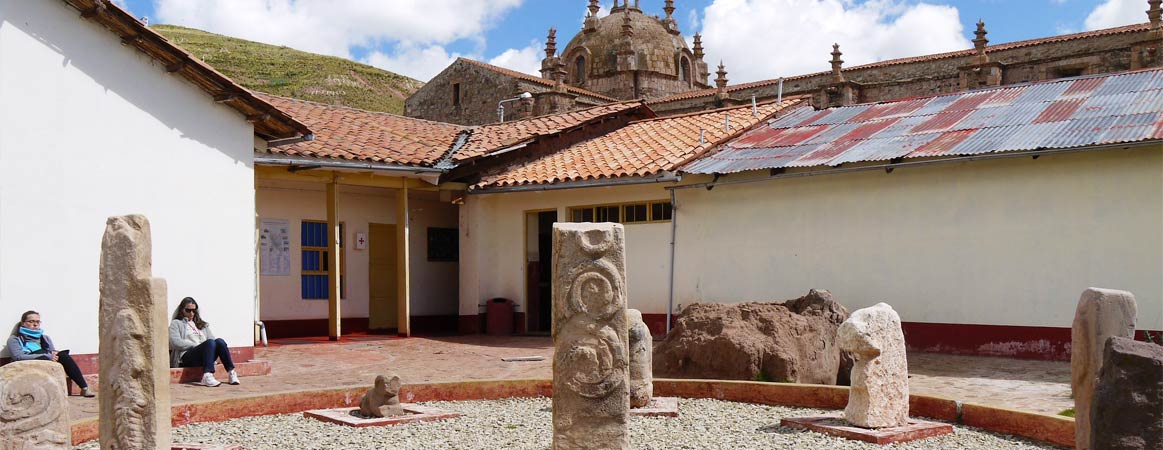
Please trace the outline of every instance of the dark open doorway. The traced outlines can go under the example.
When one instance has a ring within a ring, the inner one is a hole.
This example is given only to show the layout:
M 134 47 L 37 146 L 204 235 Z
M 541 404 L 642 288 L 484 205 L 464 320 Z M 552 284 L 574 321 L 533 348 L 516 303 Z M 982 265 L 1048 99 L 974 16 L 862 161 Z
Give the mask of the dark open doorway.
M 545 333 L 551 331 L 552 311 L 552 226 L 557 220 L 557 211 L 537 211 L 526 213 L 526 265 L 527 287 L 527 330 L 531 333 Z

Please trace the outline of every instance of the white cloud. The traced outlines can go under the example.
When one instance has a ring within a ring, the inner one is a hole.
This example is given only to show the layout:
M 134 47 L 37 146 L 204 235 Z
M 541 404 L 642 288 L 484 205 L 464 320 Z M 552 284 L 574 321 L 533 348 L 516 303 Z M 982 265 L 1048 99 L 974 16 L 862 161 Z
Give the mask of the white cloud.
M 541 61 L 544 54 L 542 49 L 545 45 L 536 40 L 531 42 L 529 46 L 521 49 L 509 49 L 488 61 L 491 64 L 526 73 L 531 75 L 540 77 Z
M 686 28 L 692 30 L 700 28 L 701 24 L 700 18 L 697 9 L 691 9 L 688 14 L 688 18 Z
M 964 35 L 957 8 L 900 0 L 869 0 L 861 2 L 850 0 L 715 0 L 702 14 L 702 33 L 708 64 L 714 68 L 721 59 L 726 65 L 731 84 L 824 71 L 828 70 L 832 42 L 840 44 L 846 67 L 889 59 L 971 48 L 972 44 Z
M 1106 0 L 1091 11 L 1084 21 L 1086 30 L 1094 30 L 1146 22 L 1147 18 L 1146 14 L 1147 4 L 1142 0 Z
M 391 48 L 390 52 L 374 51 L 365 58 L 368 62 L 420 80 L 430 79 L 423 74 L 436 73 L 429 65 L 438 60 L 450 61 L 459 55 L 449 55 L 443 46 L 462 39 L 475 41 L 479 50 L 484 48 L 484 32 L 504 14 L 520 6 L 523 0 L 397 0 L 385 1 L 337 0 L 328 2 L 293 0 L 156 0 L 157 23 L 175 24 L 266 43 L 287 46 L 306 51 L 350 58 L 352 47 Z

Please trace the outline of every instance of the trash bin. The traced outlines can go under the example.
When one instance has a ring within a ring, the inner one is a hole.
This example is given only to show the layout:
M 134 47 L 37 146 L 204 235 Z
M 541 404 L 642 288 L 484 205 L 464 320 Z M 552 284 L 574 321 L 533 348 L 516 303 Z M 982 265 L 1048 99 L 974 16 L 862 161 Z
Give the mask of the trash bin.
M 488 301 L 486 307 L 486 312 L 487 322 L 486 331 L 488 335 L 509 335 L 513 333 L 514 329 L 513 319 L 514 315 L 514 304 L 511 300 L 503 298 L 495 298 Z

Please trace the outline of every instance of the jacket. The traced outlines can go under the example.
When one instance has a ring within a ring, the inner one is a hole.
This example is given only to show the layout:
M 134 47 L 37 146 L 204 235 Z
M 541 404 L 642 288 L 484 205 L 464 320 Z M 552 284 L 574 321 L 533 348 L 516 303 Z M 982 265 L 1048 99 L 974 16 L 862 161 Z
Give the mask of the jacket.
M 11 335 L 7 343 L 7 349 L 10 354 L 13 361 L 34 360 L 40 359 L 43 360 L 52 360 L 52 352 L 56 351 L 55 347 L 48 335 L 42 335 L 41 340 L 42 346 L 48 353 L 29 354 L 24 351 L 23 344 L 20 337 L 16 335 Z
M 173 319 L 169 326 L 170 356 L 170 367 L 173 368 L 179 367 L 181 359 L 185 352 L 196 347 L 206 340 L 211 340 L 215 339 L 208 324 L 202 329 L 205 339 L 200 340 L 190 332 L 185 319 Z

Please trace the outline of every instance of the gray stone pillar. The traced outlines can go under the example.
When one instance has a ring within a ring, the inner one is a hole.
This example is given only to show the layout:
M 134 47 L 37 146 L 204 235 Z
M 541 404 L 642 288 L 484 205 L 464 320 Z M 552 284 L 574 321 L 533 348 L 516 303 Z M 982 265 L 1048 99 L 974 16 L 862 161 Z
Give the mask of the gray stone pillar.
M 0 368 L 0 449 L 21 449 L 66 450 L 71 448 L 71 429 L 69 417 L 69 405 L 66 398 L 65 374 L 61 365 L 55 362 L 44 360 L 14 362 Z
M 840 348 L 850 353 L 856 362 L 852 370 L 849 401 L 844 413 L 845 419 L 855 425 L 866 428 L 878 428 L 902 426 L 907 424 L 909 408 L 909 398 L 906 349 L 899 316 L 889 304 L 879 303 L 874 306 L 857 310 L 838 328 L 838 339 Z
M 100 298 L 99 329 L 101 338 L 99 352 L 100 444 L 103 450 L 170 449 L 171 432 L 168 341 L 165 280 L 152 277 L 151 236 L 149 222 L 143 215 L 109 217 L 102 242 L 100 269 Z
M 641 311 L 634 309 L 627 309 L 629 328 L 630 393 L 631 408 L 639 408 L 647 406 L 650 402 L 653 394 L 652 379 L 652 337 L 649 329 L 643 321 Z
M 1077 450 L 1090 450 L 1090 415 L 1095 383 L 1102 365 L 1104 347 L 1107 340 L 1111 337 L 1133 338 L 1137 306 L 1133 294 L 1125 291 L 1095 288 L 1088 288 L 1082 294 L 1078 303 L 1072 327 L 1071 366 L 1072 388 L 1075 401 L 1076 445 Z
M 553 370 L 553 446 L 555 450 L 582 449 L 629 449 L 628 415 L 629 411 L 629 380 L 628 325 L 625 311 L 627 303 L 623 225 L 609 223 L 556 223 L 553 236 L 553 335 L 555 350 Z
M 1133 449 L 1158 450 L 1163 449 L 1163 346 L 1119 337 L 1112 337 L 1106 342 L 1103 367 L 1097 380 L 1090 414 L 1092 418 L 1089 447 L 1096 450 Z

